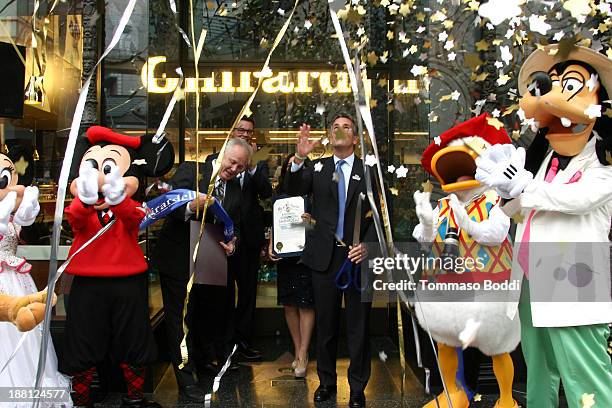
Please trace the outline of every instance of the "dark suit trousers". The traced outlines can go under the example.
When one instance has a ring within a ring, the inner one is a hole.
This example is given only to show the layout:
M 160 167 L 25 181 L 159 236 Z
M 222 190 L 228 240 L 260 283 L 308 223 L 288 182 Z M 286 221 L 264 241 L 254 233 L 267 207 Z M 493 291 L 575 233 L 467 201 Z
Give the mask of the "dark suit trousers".
M 346 258 L 349 250 L 345 247 L 334 247 L 330 266 L 326 272 L 312 271 L 312 280 L 315 303 L 317 334 L 317 371 L 321 385 L 336 386 L 336 365 L 338 341 L 339 319 L 343 296 L 345 301 L 347 332 L 347 339 L 350 362 L 348 370 L 348 380 L 351 390 L 355 392 L 364 390 L 370 377 L 371 367 L 371 354 L 369 338 L 369 322 L 371 302 L 361 302 L 361 294 L 352 286 L 344 292 L 338 289 L 335 284 L 335 275 Z
M 180 350 L 180 344 L 184 336 L 183 329 L 183 310 L 188 280 L 187 276 L 181 277 L 160 273 L 161 287 L 164 309 L 164 321 L 171 362 L 173 366 L 178 385 L 181 387 L 194 384 L 193 372 L 190 363 L 179 371 L 179 366 L 182 361 Z
M 235 261 L 230 257 L 228 261 L 228 273 L 227 286 L 219 286 L 199 284 L 194 284 L 190 293 L 188 307 L 188 325 L 189 329 L 188 340 L 188 345 L 191 361 L 198 367 L 211 362 L 216 359 L 219 364 L 223 364 L 233 345 L 232 339 L 234 330 L 233 326 L 235 294 L 233 273 Z
M 253 322 L 256 305 L 258 276 L 260 261 L 260 248 L 251 248 L 245 246 L 236 250 L 235 256 L 238 262 L 238 268 L 235 274 L 236 283 L 238 290 L 238 295 L 235 318 L 235 340 L 246 342 L 248 345 L 251 342 L 254 328 Z

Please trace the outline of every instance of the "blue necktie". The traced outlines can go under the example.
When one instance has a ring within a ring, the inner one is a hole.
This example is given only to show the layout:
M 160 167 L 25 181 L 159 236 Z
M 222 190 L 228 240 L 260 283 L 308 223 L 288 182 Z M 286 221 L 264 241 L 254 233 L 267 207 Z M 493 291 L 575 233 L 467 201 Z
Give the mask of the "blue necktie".
M 337 236 L 341 239 L 343 238 L 344 228 L 345 204 L 346 202 L 346 191 L 345 186 L 346 184 L 342 168 L 342 165 L 347 162 L 344 160 L 339 160 L 336 165 L 336 172 L 338 176 L 338 218 L 336 232 Z

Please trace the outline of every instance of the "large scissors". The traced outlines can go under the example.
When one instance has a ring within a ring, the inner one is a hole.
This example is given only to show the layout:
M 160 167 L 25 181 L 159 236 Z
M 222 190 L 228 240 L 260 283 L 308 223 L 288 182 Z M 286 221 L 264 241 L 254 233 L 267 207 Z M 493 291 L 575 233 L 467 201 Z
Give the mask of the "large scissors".
M 361 282 L 361 265 L 354 263 L 347 257 L 336 274 L 335 281 L 336 286 L 341 290 L 346 291 L 352 284 L 358 292 L 363 292 L 367 285 L 367 281 L 362 287 Z M 353 236 L 353 248 L 360 244 L 360 236 L 361 216 L 362 202 L 364 197 L 363 193 L 360 193 L 358 198 L 355 218 Z

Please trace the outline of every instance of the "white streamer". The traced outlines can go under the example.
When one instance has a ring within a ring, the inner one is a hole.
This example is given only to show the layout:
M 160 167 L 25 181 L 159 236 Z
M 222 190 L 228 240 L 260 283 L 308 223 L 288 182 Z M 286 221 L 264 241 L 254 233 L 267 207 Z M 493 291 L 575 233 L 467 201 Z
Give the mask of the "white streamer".
M 235 344 L 232 351 L 226 360 L 224 364 L 219 372 L 214 379 L 213 384 L 212 391 L 205 396 L 205 406 L 210 408 L 213 393 L 214 394 L 217 392 L 220 386 L 221 379 L 229 367 L 231 363 L 231 359 L 236 351 L 237 349 L 237 344 Z
M 126 7 L 115 32 L 109 44 L 89 74 L 80 92 L 72 122 L 58 183 L 57 197 L 54 216 L 54 221 L 52 233 L 48 285 L 48 293 L 53 293 L 57 279 L 57 256 L 66 190 L 70 170 L 75 149 L 80 125 L 91 80 L 99 64 L 115 47 L 124 31 L 126 26 L 130 19 L 136 4 L 137 0 L 130 0 Z M 38 393 L 42 384 L 47 351 L 47 342 L 49 337 L 52 295 L 47 297 L 46 309 L 43 327 L 43 339 L 38 361 L 37 376 L 35 386 Z M 38 406 L 39 398 L 34 401 L 34 407 Z

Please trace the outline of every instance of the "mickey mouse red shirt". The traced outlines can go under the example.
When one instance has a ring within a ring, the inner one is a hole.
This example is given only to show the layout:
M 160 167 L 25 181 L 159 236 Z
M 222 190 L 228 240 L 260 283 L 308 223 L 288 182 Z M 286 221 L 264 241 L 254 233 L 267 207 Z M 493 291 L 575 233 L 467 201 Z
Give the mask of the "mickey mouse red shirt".
M 65 271 L 73 275 L 103 277 L 121 277 L 133 275 L 145 272 L 148 267 L 143 253 L 138 244 L 138 238 L 139 226 L 145 214 L 141 204 L 127 196 L 119 205 L 109 207 L 116 221 L 107 231 L 96 239 L 74 257 Z M 69 252 L 70 256 L 101 229 L 105 225 L 102 215 L 91 206 L 83 204 L 76 196 L 71 204 L 64 210 L 73 229 L 74 240 Z

